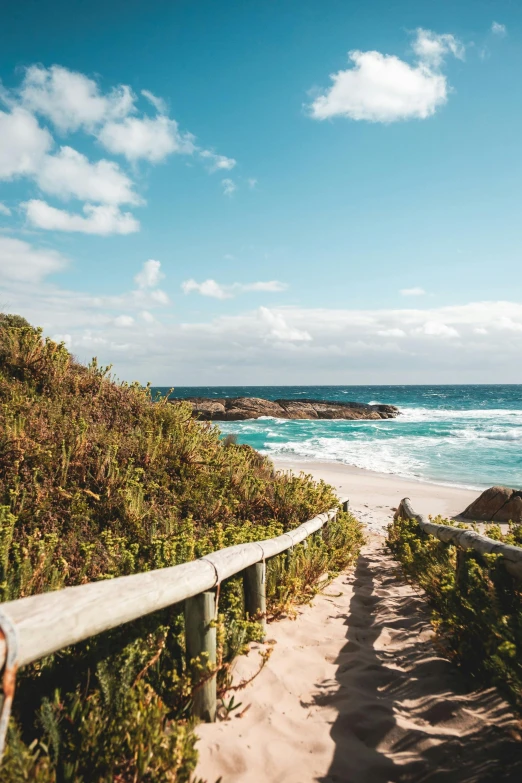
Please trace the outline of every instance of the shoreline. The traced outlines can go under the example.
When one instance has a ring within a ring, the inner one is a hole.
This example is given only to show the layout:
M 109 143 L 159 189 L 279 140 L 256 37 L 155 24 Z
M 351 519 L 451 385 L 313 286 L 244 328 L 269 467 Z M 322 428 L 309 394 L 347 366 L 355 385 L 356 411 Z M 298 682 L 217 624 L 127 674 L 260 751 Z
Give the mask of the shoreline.
M 364 468 L 351 464 L 332 459 L 310 458 L 301 457 L 297 458 L 292 457 L 288 458 L 277 455 L 272 457 L 270 453 L 263 451 L 259 451 L 262 455 L 269 458 L 274 464 L 278 463 L 278 469 L 282 470 L 285 463 L 289 465 L 297 464 L 302 465 L 310 464 L 314 466 L 320 465 L 329 466 L 340 466 L 348 471 L 356 473 L 369 474 L 383 478 L 394 479 L 407 482 L 432 485 L 439 487 L 450 488 L 473 492 L 477 493 L 481 493 L 490 487 L 489 483 L 482 486 L 462 484 L 433 480 L 427 478 L 412 476 L 405 476 L 398 473 L 386 472 Z
M 335 488 L 339 494 L 349 497 L 351 511 L 373 532 L 383 533 L 386 527 L 392 520 L 394 511 L 404 497 L 409 497 L 415 510 L 419 513 L 435 517 L 439 515 L 445 518 L 453 518 L 462 512 L 483 490 L 433 483 L 421 480 L 404 478 L 393 474 L 380 473 L 342 463 L 314 460 L 295 460 L 281 459 L 271 458 L 275 468 L 282 471 L 290 471 L 297 474 L 303 472 L 311 475 L 317 480 L 321 479 Z

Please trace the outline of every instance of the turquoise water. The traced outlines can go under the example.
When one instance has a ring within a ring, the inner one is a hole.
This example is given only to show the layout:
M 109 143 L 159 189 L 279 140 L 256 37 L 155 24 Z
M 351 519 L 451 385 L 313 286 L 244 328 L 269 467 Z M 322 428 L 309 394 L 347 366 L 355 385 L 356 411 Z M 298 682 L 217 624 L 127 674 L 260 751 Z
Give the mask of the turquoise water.
M 307 398 L 396 404 L 402 412 L 398 419 L 377 421 L 292 421 L 267 418 L 243 422 L 220 422 L 219 427 L 225 433 L 237 433 L 239 442 L 249 444 L 267 455 L 285 459 L 315 459 L 340 462 L 371 470 L 413 478 L 480 489 L 495 484 L 503 484 L 522 489 L 522 385 L 475 385 L 471 386 L 347 386 L 287 387 L 177 387 L 172 396 L 253 396 L 267 398 Z

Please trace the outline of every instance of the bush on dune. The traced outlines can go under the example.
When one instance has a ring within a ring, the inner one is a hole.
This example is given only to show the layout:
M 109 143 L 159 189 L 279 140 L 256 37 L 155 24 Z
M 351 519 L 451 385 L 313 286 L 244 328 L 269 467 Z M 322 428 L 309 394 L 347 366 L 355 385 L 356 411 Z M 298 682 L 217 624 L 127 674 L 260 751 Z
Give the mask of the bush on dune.
M 270 462 L 251 448 L 222 440 L 214 425 L 193 421 L 188 406 L 151 399 L 150 391 L 137 384 L 118 383 L 95 360 L 87 367 L 76 362 L 64 345 L 52 342 L 18 316 L 0 316 L 0 599 L 4 601 L 58 588 L 182 563 L 223 547 L 274 536 L 337 504 L 332 488 L 303 475 L 296 477 L 275 472 Z M 87 641 L 25 668 L 18 676 L 18 688 L 1 777 L 6 781 L 187 781 L 195 763 L 194 738 L 188 718 L 195 675 L 185 660 L 182 608 L 175 606 Z M 273 614 L 313 595 L 319 578 L 326 572 L 336 573 L 354 559 L 362 540 L 360 525 L 349 514 L 339 514 L 338 519 L 309 543 L 270 562 L 267 579 L 269 607 Z M 241 580 L 235 577 L 222 586 L 219 603 L 220 687 L 226 687 L 228 661 L 259 633 L 259 625 L 243 618 Z
M 522 583 L 507 572 L 499 555 L 491 554 L 482 555 L 472 550 L 461 550 L 421 531 L 416 520 L 397 519 L 389 528 L 387 543 L 392 553 L 400 562 L 406 577 L 423 588 L 433 610 L 432 616 L 438 640 L 445 651 L 457 664 L 470 681 L 479 684 L 494 684 L 521 712 L 522 708 Z M 485 535 L 512 545 L 522 546 L 522 525 L 511 525 L 508 533 L 503 535 L 498 525 L 486 526 Z M 439 524 L 452 523 L 439 517 L 433 521 Z M 469 524 L 459 524 L 460 528 L 470 528 Z

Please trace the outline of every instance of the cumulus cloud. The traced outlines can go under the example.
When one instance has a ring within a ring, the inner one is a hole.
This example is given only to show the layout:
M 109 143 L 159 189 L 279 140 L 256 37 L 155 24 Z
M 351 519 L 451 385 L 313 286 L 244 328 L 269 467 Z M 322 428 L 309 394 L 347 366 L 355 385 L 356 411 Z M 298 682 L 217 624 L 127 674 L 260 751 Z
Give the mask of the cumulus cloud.
M 412 65 L 394 55 L 383 54 L 377 51 L 350 51 L 348 56 L 352 66 L 331 75 L 332 86 L 314 100 L 309 108 L 313 118 L 321 120 L 343 115 L 352 119 L 386 123 L 416 118 L 424 119 L 430 116 L 447 101 L 448 88 L 447 79 L 440 71 L 445 55 L 450 54 L 461 59 L 464 55 L 464 46 L 451 34 L 438 35 L 430 31 L 418 28 L 412 48 L 418 60 Z
M 0 279 L 36 283 L 52 273 L 60 271 L 68 265 L 67 259 L 57 251 L 44 248 L 37 248 L 24 241 L 0 235 Z
M 30 110 L 47 118 L 63 133 L 76 131 L 80 129 L 91 131 L 97 126 L 110 119 L 126 117 L 134 108 L 134 97 L 129 87 L 120 85 L 104 95 L 96 82 L 83 74 L 57 65 L 47 68 L 40 65 L 33 65 L 26 70 L 20 93 L 23 105 Z
M 36 175 L 36 180 L 40 188 L 47 193 L 66 199 L 73 197 L 87 201 L 117 205 L 126 203 L 133 204 L 140 204 L 140 199 L 133 190 L 133 183 L 119 168 L 117 164 L 111 161 L 103 159 L 93 163 L 89 161 L 87 157 L 68 146 L 63 146 L 57 154 L 45 156 Z
M 161 271 L 161 262 L 151 259 L 145 262 L 141 271 L 136 275 L 134 279 L 139 288 L 143 289 L 156 287 L 164 276 L 164 275 Z
M 81 131 L 91 135 L 110 153 L 122 156 L 135 165 L 140 159 L 155 164 L 163 161 L 170 154 L 197 155 L 208 164 L 209 171 L 229 171 L 237 164 L 234 159 L 196 145 L 194 136 L 188 132 L 181 132 L 177 121 L 167 116 L 166 101 L 147 90 L 142 90 L 142 96 L 156 109 L 156 115 L 151 117 L 138 111 L 137 97 L 128 85 L 119 85 L 106 91 L 102 90 L 97 80 L 58 65 L 47 68 L 41 65 L 32 65 L 26 69 L 21 87 L 12 90 L 2 89 L 1 98 L 9 111 L 0 111 L 0 181 L 22 176 L 31 177 L 43 193 L 62 199 L 77 199 L 83 201 L 83 215 L 70 213 L 35 198 L 24 204 L 31 224 L 39 228 L 100 234 L 127 233 L 139 230 L 139 221 L 127 212 L 121 212 L 118 207 L 123 204 L 138 205 L 144 203 L 135 191 L 133 182 L 114 161 L 104 159 L 92 161 L 69 145 L 64 145 L 52 155 L 54 141 L 48 129 L 40 127 L 37 115 L 63 135 Z M 222 184 L 226 195 L 231 195 L 237 187 L 232 180 L 225 179 Z
M 8 180 L 21 175 L 31 175 L 38 169 L 45 154 L 52 147 L 52 137 L 46 129 L 41 128 L 33 115 L 21 107 L 14 107 L 11 112 L 0 111 L 0 179 Z
M 131 327 L 134 323 L 134 317 L 127 315 L 120 315 L 114 319 L 114 324 L 118 327 L 125 327 L 123 328 Z
M 142 270 L 133 278 L 138 288 L 133 293 L 133 298 L 140 306 L 167 305 L 169 301 L 168 295 L 162 289 L 158 288 L 159 283 L 165 276 L 161 269 L 161 262 L 153 259 L 148 259 L 143 265 Z M 142 316 L 146 321 L 149 314 L 144 312 Z
M 423 288 L 419 287 L 414 287 L 410 288 L 400 289 L 400 294 L 403 296 L 420 296 L 425 294 L 427 292 Z
M 463 60 L 465 56 L 465 48 L 461 41 L 451 34 L 437 34 L 429 30 L 419 28 L 412 46 L 413 50 L 418 57 L 420 62 L 424 63 L 432 67 L 437 68 L 441 66 L 445 56 L 450 53 L 459 59 Z
M 9 216 L 11 215 L 11 211 L 9 207 L 7 207 L 4 203 L 0 202 L 0 215 Z
M 265 307 L 259 307 L 259 314 L 261 322 L 267 326 L 268 330 L 268 336 L 284 342 L 292 342 L 311 341 L 313 337 L 305 330 L 299 329 L 289 325 L 287 321 L 282 314 L 273 311 Z
M 211 278 L 199 283 L 193 278 L 183 282 L 181 286 L 184 293 L 187 294 L 194 292 L 204 296 L 220 299 L 227 299 L 241 293 L 257 291 L 262 292 L 280 292 L 286 290 L 287 285 L 279 281 L 262 281 L 244 284 L 236 282 L 228 285 L 220 284 Z
M 221 179 L 221 183 L 223 187 L 223 194 L 226 196 L 231 196 L 237 189 L 237 187 L 233 180 L 229 178 Z
M 412 333 L 417 334 L 422 334 L 435 337 L 444 338 L 451 338 L 459 336 L 459 332 L 454 327 L 450 326 L 443 322 L 437 321 L 428 321 Z
M 118 207 L 110 204 L 97 206 L 92 204 L 84 204 L 83 209 L 84 215 L 77 214 L 53 207 L 43 200 L 33 199 L 20 205 L 25 209 L 28 222 L 33 226 L 41 229 L 103 235 L 133 233 L 139 230 L 139 223 L 130 212 L 121 212 Z
M 505 25 L 504 24 L 493 21 L 493 22 L 491 26 L 491 32 L 495 35 L 500 37 L 504 37 L 507 33 L 507 29 Z
M 100 143 L 109 151 L 114 154 L 121 154 L 134 163 L 141 158 L 153 163 L 158 163 L 172 153 L 191 154 L 195 151 L 194 137 L 189 133 L 182 134 L 176 121 L 162 115 L 158 115 L 154 118 L 146 117 L 141 118 L 127 117 L 119 122 L 109 122 L 100 129 L 98 136 Z
M 153 267 L 148 267 L 144 284 L 115 296 L 66 290 L 44 278 L 63 267 L 68 261 L 58 254 L 24 243 L 20 246 L 0 247 L 0 273 L 2 277 L 2 296 L 10 312 L 19 312 L 33 323 L 42 325 L 48 335 L 69 335 L 75 354 L 82 360 L 89 360 L 95 353 L 103 363 L 115 362 L 115 371 L 124 378 L 163 385 L 173 384 L 181 377 L 190 385 L 264 383 L 377 383 L 420 383 L 491 382 L 492 376 L 499 382 L 519 382 L 519 357 L 522 350 L 522 303 L 503 301 L 487 301 L 436 308 L 377 309 L 373 310 L 281 307 L 265 307 L 190 323 L 179 323 L 172 311 L 163 309 L 154 295 L 158 280 Z M 117 321 L 122 315 L 133 319 L 133 323 Z M 96 287 L 96 277 L 89 282 Z

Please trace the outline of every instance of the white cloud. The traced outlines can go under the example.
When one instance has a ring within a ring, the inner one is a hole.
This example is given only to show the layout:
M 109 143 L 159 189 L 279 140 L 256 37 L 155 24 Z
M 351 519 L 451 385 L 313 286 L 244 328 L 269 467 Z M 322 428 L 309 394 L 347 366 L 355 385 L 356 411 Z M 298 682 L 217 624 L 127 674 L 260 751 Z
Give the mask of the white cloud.
M 400 294 L 404 296 L 418 296 L 425 295 L 426 291 L 420 287 L 414 287 L 410 288 L 400 289 Z
M 281 313 L 277 313 L 265 307 L 259 307 L 260 320 L 268 327 L 268 335 L 278 340 L 292 342 L 311 341 L 312 337 L 307 331 L 295 328 L 289 325 Z
M 34 116 L 21 107 L 14 107 L 11 112 L 0 112 L 0 179 L 10 179 L 17 176 L 33 174 L 39 167 L 42 159 L 52 144 L 52 138 L 48 131 L 39 127 L 38 123 Z
M 198 284 L 193 278 L 182 283 L 181 287 L 184 293 L 188 294 L 192 292 L 196 292 L 203 296 L 221 299 L 232 298 L 232 293 L 226 290 L 226 288 L 215 281 L 216 280 L 209 279 Z
M 157 304 L 165 305 L 169 303 L 169 299 L 167 293 L 160 289 L 156 289 L 149 292 L 150 299 L 154 302 L 159 303 Z
M 35 115 L 46 118 L 62 135 L 81 131 L 93 135 L 109 153 L 123 156 L 133 164 L 142 159 L 157 164 L 173 153 L 192 155 L 196 153 L 209 164 L 209 171 L 229 171 L 236 165 L 235 159 L 196 146 L 194 135 L 180 131 L 177 121 L 169 118 L 165 101 L 148 90 L 142 90 L 142 95 L 156 110 L 156 116 L 138 115 L 137 98 L 128 86 L 122 84 L 104 93 L 96 80 L 58 65 L 47 68 L 41 65 L 31 65 L 26 71 L 20 88 L 11 90 L 2 89 L 1 98 L 10 108 L 9 112 L 0 111 L 0 179 L 9 179 L 22 175 L 34 177 L 41 190 L 65 199 L 73 197 L 87 202 L 85 209 L 90 211 L 92 203 L 117 205 L 143 203 L 134 191 L 132 182 L 113 161 L 103 160 L 93 162 L 70 146 L 63 146 L 57 154 L 49 155 L 54 140 L 48 130 L 40 127 Z M 117 217 L 117 230 L 136 230 L 137 220 Z M 93 220 L 86 224 L 78 217 L 72 221 L 60 220 L 61 225 L 84 226 L 70 230 L 92 230 Z M 232 181 L 224 180 L 223 186 L 228 196 L 237 188 Z
M 104 95 L 100 91 L 97 83 L 83 74 L 55 65 L 47 69 L 39 65 L 33 65 L 27 69 L 20 93 L 23 104 L 32 111 L 46 117 L 63 133 L 76 131 L 80 129 L 91 131 L 98 125 L 110 119 L 123 118 L 134 109 L 134 97 L 129 87 L 121 85 Z
M 4 203 L 0 202 L 0 214 L 5 216 L 9 216 L 11 215 L 11 211 Z
M 519 357 L 522 350 L 522 303 L 503 301 L 476 302 L 440 308 L 380 310 L 275 307 L 255 309 L 194 323 L 178 323 L 169 309 L 163 314 L 150 294 L 157 289 L 141 288 L 110 296 L 67 290 L 42 278 L 67 262 L 60 255 L 24 243 L 10 266 L 9 276 L 0 250 L 3 307 L 43 326 L 47 335 L 70 335 L 75 354 L 82 362 L 97 354 L 102 363 L 114 363 L 116 373 L 123 378 L 164 385 L 175 383 L 172 372 L 192 385 L 229 384 L 333 383 L 454 383 L 521 382 Z M 135 321 L 124 327 L 114 322 L 123 314 Z M 33 258 L 31 269 L 25 264 L 28 256 Z M 92 287 L 98 283 L 94 275 L 89 282 Z
M 503 316 L 496 321 L 496 325 L 501 329 L 509 331 L 518 332 L 522 332 L 522 322 L 516 321 L 509 317 Z
M 182 282 L 181 288 L 185 294 L 196 292 L 203 296 L 211 297 L 219 299 L 224 299 L 231 298 L 240 293 L 256 291 L 265 292 L 280 292 L 286 290 L 287 285 L 279 281 L 262 281 L 244 284 L 236 282 L 228 285 L 220 284 L 211 278 L 199 283 L 193 279 Z
M 255 178 L 248 178 L 248 185 L 250 189 L 255 189 L 258 183 L 258 180 Z
M 161 98 L 155 95 L 151 92 L 145 89 L 140 92 L 154 107 L 159 114 L 167 114 L 167 106 L 165 101 Z
M 451 34 L 437 34 L 429 30 L 418 28 L 416 32 L 417 36 L 412 46 L 413 50 L 418 57 L 420 61 L 425 63 L 434 68 L 440 67 L 446 55 L 450 53 L 459 59 L 463 60 L 465 55 L 465 48 L 461 41 Z
M 455 328 L 439 321 L 427 321 L 413 333 L 436 337 L 449 338 L 458 337 L 459 333 Z
M 326 92 L 316 98 L 310 107 L 312 117 L 321 120 L 343 115 L 352 119 L 386 123 L 415 118 L 426 119 L 447 101 L 448 87 L 446 78 L 439 69 L 445 55 L 449 53 L 461 59 L 464 55 L 464 46 L 451 34 L 439 35 L 419 28 L 413 47 L 419 61 L 413 66 L 395 56 L 373 51 L 364 52 L 356 50 L 349 52 L 352 67 L 331 75 L 332 85 Z
M 379 336 L 388 337 L 395 337 L 399 338 L 406 337 L 406 333 L 403 329 L 395 328 L 386 329 L 378 330 L 377 333 Z
M 140 203 L 140 199 L 133 190 L 133 183 L 119 168 L 117 163 L 103 159 L 91 164 L 86 156 L 67 146 L 63 146 L 57 154 L 45 156 L 36 175 L 36 180 L 40 188 L 47 193 L 66 199 L 72 197 L 87 201 L 117 205 L 126 203 L 135 204 Z
M 42 229 L 104 235 L 133 233 L 139 230 L 139 223 L 130 212 L 121 213 L 116 205 L 103 205 L 97 206 L 90 204 L 85 204 L 83 208 L 85 215 L 74 214 L 64 210 L 58 209 L 41 200 L 33 199 L 20 205 L 26 210 L 26 215 L 30 224 Z
M 500 37 L 504 37 L 507 33 L 507 29 L 505 25 L 504 24 L 493 21 L 492 25 L 491 26 L 491 32 L 495 35 L 499 36 Z
M 235 159 L 220 155 L 208 150 L 199 150 L 200 157 L 210 162 L 210 171 L 213 172 L 220 170 L 231 170 L 236 166 L 237 162 Z
M 156 287 L 164 275 L 161 271 L 161 262 L 151 259 L 150 259 L 144 263 L 142 271 L 137 274 L 134 279 L 139 288 L 143 289 Z
M 221 179 L 221 183 L 223 187 L 223 194 L 227 196 L 231 196 L 236 191 L 237 187 L 233 180 L 229 178 Z
M 141 118 L 127 117 L 120 122 L 110 122 L 103 126 L 98 134 L 99 141 L 105 148 L 114 154 L 122 154 L 129 160 L 134 162 L 140 159 L 145 159 L 153 163 L 158 163 L 171 153 L 192 154 L 195 148 L 193 136 L 189 134 L 181 134 L 177 122 L 162 115 L 158 115 L 154 118 L 145 117 Z
M 234 289 L 238 289 L 240 291 L 253 291 L 276 292 L 280 292 L 287 289 L 287 284 L 275 280 L 271 281 L 263 281 L 247 284 L 239 284 L 237 283 L 233 284 Z
M 156 287 L 165 276 L 161 271 L 161 262 L 149 258 L 143 265 L 142 270 L 133 278 L 139 289 L 133 292 L 135 301 L 144 304 L 147 299 L 148 306 L 169 304 L 169 299 L 166 292 Z M 146 320 L 146 316 L 142 313 L 142 317 Z
M 68 263 L 67 259 L 58 252 L 44 248 L 36 248 L 25 241 L 0 235 L 0 279 L 16 281 L 38 282 L 50 274 L 64 269 Z
M 134 323 L 134 317 L 127 315 L 120 315 L 114 319 L 114 324 L 119 327 L 125 327 L 123 328 L 131 327 Z

